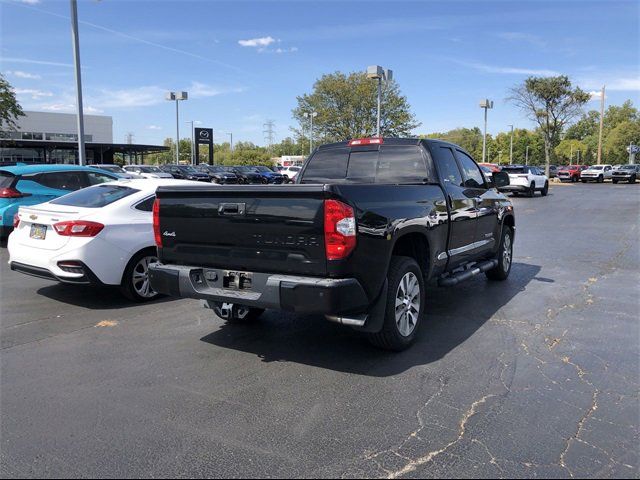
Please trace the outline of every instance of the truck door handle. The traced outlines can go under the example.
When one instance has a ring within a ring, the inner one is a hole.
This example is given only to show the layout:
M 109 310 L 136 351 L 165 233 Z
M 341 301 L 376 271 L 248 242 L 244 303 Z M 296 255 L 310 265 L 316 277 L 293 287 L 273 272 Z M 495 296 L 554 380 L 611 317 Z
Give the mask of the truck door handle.
M 224 215 L 235 216 L 245 215 L 246 205 L 245 203 L 223 203 L 219 205 L 218 212 L 220 215 Z

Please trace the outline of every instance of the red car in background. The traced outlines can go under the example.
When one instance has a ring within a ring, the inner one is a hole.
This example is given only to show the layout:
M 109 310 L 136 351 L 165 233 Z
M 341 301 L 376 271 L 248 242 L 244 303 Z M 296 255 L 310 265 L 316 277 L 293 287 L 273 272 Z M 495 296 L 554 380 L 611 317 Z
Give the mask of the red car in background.
M 482 166 L 486 167 L 490 169 L 492 173 L 500 172 L 501 171 L 501 167 L 499 165 L 491 163 L 479 163 L 480 166 Z
M 580 173 L 588 167 L 585 165 L 570 165 L 558 168 L 558 175 L 557 175 L 561 182 L 578 182 L 580 179 Z

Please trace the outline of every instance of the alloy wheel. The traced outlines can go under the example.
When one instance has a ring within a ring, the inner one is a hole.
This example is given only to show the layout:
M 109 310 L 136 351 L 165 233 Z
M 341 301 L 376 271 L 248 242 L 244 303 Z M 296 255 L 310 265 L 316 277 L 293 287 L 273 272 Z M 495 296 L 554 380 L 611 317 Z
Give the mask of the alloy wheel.
M 150 298 L 155 296 L 158 294 L 151 287 L 149 277 L 149 268 L 150 264 L 159 262 L 157 256 L 145 256 L 134 266 L 132 273 L 132 283 L 135 291 L 141 298 Z
M 395 318 L 397 327 L 400 334 L 405 337 L 409 337 L 416 327 L 420 310 L 420 286 L 419 281 L 414 273 L 409 272 L 404 275 L 399 283 L 396 294 L 395 305 Z

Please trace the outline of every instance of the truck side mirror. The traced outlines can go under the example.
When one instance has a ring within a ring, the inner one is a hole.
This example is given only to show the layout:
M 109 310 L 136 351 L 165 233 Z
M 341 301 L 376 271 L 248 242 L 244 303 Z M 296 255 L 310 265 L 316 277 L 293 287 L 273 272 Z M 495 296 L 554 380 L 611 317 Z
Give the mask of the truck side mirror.
M 510 181 L 508 173 L 500 171 L 502 172 L 494 172 L 492 176 L 492 187 L 498 189 L 500 192 L 502 188 L 510 185 Z

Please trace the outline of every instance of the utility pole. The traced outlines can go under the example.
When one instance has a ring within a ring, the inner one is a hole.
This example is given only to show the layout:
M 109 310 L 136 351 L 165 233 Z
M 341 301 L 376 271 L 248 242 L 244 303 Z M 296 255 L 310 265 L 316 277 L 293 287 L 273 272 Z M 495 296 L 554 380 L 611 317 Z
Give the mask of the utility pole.
M 233 152 L 233 133 L 231 132 L 227 132 L 227 136 L 228 134 L 230 137 L 230 149 L 231 155 Z
M 605 100 L 605 86 L 603 86 L 601 93 L 601 102 L 600 119 L 599 132 L 598 147 L 597 160 L 597 164 L 601 164 L 602 158 L 602 147 L 603 125 L 604 116 Z
M 573 149 L 573 145 L 570 145 L 570 165 L 572 165 L 572 161 Z
M 514 126 L 512 125 L 508 125 L 511 127 L 510 144 L 510 164 L 513 164 L 513 138 Z
M 487 152 L 487 147 L 486 143 L 487 135 L 487 116 L 488 109 L 493 109 L 493 100 L 485 99 L 480 102 L 480 107 L 484 109 L 484 124 L 483 145 L 482 162 L 486 164 Z
M 264 128 L 263 132 L 265 136 L 265 140 L 267 141 L 268 149 L 269 152 L 271 152 L 272 146 L 274 142 L 274 126 L 275 124 L 273 120 L 267 120 L 263 127 Z
M 86 165 L 86 160 L 84 134 L 83 102 L 82 95 L 81 67 L 79 47 L 78 22 L 77 13 L 77 0 L 70 0 L 71 16 L 71 21 L 72 41 L 74 57 L 76 87 L 77 105 L 77 118 L 78 140 L 78 155 L 79 165 L 83 166 Z
M 525 161 L 525 165 L 528 165 L 528 159 L 529 145 L 526 146 Z

